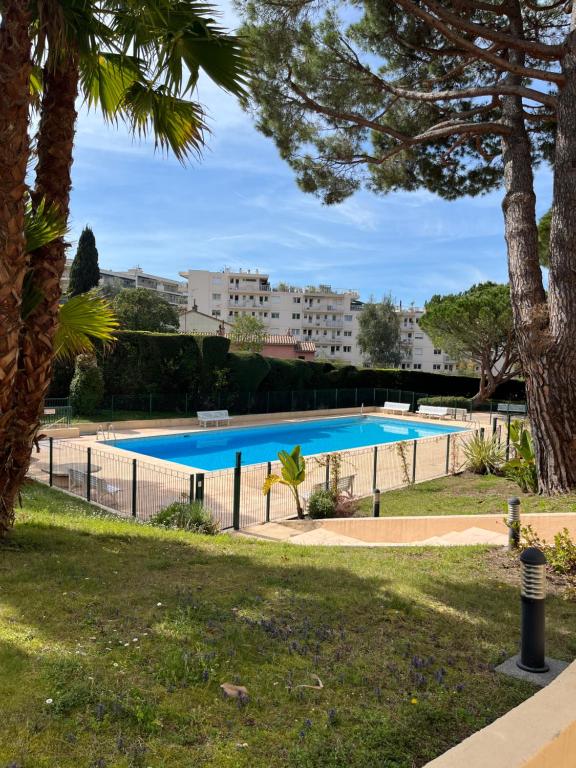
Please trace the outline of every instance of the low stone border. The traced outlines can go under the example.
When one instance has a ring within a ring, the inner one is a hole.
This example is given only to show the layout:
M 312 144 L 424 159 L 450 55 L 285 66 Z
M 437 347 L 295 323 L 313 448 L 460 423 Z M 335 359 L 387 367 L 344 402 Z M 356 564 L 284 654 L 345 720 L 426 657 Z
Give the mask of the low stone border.
M 499 719 L 434 760 L 426 764 L 425 768 L 575 768 L 576 759 L 576 662 L 574 662 L 549 685 Z

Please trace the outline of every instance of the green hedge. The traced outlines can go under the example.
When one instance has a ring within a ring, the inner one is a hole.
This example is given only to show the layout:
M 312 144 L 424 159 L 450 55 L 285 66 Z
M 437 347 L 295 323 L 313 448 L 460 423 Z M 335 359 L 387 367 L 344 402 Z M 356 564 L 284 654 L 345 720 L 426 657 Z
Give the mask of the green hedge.
M 232 393 L 305 391 L 316 390 L 378 388 L 425 393 L 432 396 L 472 398 L 478 391 L 478 378 L 394 369 L 369 369 L 350 366 L 335 366 L 328 362 L 291 359 L 266 358 L 254 353 L 229 353 L 229 341 L 221 337 L 202 337 L 173 333 L 166 334 L 132 331 L 118 332 L 118 340 L 110 350 L 99 353 L 99 363 L 104 374 L 106 394 L 188 394 L 200 391 L 210 395 L 213 389 L 213 370 L 228 370 L 229 389 Z M 72 366 L 56 365 L 50 396 L 67 396 L 73 371 Z M 523 401 L 525 397 L 524 382 L 510 381 L 500 387 L 494 395 L 495 400 Z
M 243 352 L 237 353 L 228 353 L 226 361 L 226 367 L 229 371 L 229 379 L 231 392 L 254 392 L 259 391 L 262 382 L 270 370 L 272 360 L 268 359 L 257 353 Z

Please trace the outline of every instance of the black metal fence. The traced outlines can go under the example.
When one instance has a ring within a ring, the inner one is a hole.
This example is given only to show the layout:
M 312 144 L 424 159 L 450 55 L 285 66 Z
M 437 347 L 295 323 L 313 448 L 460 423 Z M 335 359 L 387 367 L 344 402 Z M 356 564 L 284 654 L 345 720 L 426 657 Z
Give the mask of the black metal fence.
M 291 517 L 295 514 L 294 501 L 288 488 L 277 483 L 266 496 L 263 492 L 264 480 L 271 471 L 279 472 L 279 462 L 272 462 L 243 466 L 240 453 L 234 468 L 208 472 L 194 472 L 124 454 L 113 447 L 88 445 L 80 441 L 57 440 L 51 438 L 40 441 L 40 453 L 35 455 L 28 474 L 31 478 L 97 504 L 122 516 L 148 521 L 172 502 L 200 500 L 224 529 L 238 529 L 259 523 Z M 353 497 L 366 497 L 376 488 L 386 491 L 458 472 L 463 464 L 463 446 L 474 432 L 468 431 L 412 440 L 402 439 L 402 428 L 408 434 L 409 424 L 398 426 L 398 442 L 338 452 L 340 476 L 348 477 Z M 331 476 L 331 463 L 323 456 L 307 458 L 306 479 L 300 489 L 304 499 L 317 488 L 328 486 Z
M 150 393 L 125 395 L 119 394 L 105 396 L 96 414 L 104 419 L 114 419 L 116 414 L 130 412 L 141 415 L 168 414 L 178 416 L 194 416 L 198 410 L 211 409 L 227 409 L 232 414 L 254 414 L 336 409 L 366 406 L 382 406 L 386 400 L 411 404 L 411 410 L 415 410 L 419 399 L 427 395 L 423 393 L 383 388 L 335 388 L 333 389 L 317 389 L 234 393 L 225 391 L 216 391 L 208 398 L 197 393 L 169 394 Z
M 72 411 L 69 400 L 69 398 L 49 398 L 45 400 L 41 422 L 42 426 L 69 426 L 71 421 Z

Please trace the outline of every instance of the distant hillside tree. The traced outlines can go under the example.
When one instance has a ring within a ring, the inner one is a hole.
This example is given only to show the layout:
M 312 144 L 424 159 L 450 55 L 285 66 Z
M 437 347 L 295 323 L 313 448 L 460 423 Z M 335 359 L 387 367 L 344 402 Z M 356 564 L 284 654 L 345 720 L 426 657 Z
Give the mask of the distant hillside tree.
M 74 296 L 86 293 L 98 286 L 100 278 L 100 273 L 98 261 L 98 252 L 95 237 L 91 228 L 86 226 L 80 236 L 78 243 L 77 251 L 71 266 L 68 292 L 70 296 Z
M 370 366 L 375 367 L 396 367 L 400 364 L 402 356 L 402 348 L 400 332 L 400 321 L 391 297 L 386 297 L 380 302 L 371 301 L 365 304 L 358 318 L 360 328 L 357 339 L 361 352 L 365 355 Z
M 178 311 L 157 293 L 145 288 L 128 288 L 120 291 L 113 300 L 112 305 L 121 329 L 126 330 L 132 330 L 158 332 L 167 332 L 176 330 L 179 324 Z
M 499 385 L 518 375 L 520 371 L 519 359 L 514 337 L 510 291 L 507 285 L 488 282 L 472 286 L 469 290 L 457 294 L 435 295 L 425 305 L 426 312 L 418 324 L 432 339 L 434 343 L 462 363 L 472 363 L 479 367 L 480 376 L 479 390 L 474 399 L 481 402 L 491 397 Z
M 265 344 L 267 333 L 264 323 L 259 319 L 253 316 L 248 315 L 244 315 L 238 317 L 233 324 L 229 334 L 229 337 L 233 345 L 240 351 L 260 352 Z
M 550 237 L 551 227 L 552 209 L 542 216 L 538 223 L 538 242 L 539 258 L 541 266 L 549 267 L 549 259 Z

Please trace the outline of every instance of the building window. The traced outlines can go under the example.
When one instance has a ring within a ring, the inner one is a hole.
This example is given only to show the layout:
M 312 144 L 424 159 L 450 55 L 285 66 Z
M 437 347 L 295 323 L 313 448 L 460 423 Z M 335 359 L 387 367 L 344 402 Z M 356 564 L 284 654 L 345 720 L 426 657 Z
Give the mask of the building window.
M 212 296 L 212 300 L 217 301 L 221 300 L 221 294 L 219 293 L 213 293 Z
M 212 312 L 212 316 L 215 317 L 220 317 L 221 315 L 221 311 L 219 310 L 213 310 Z
M 353 316 L 351 315 L 344 315 L 344 321 L 348 322 L 352 322 L 353 318 Z
M 351 337 L 352 335 L 352 331 L 346 331 L 346 329 L 343 333 L 343 335 L 347 337 Z
M 424 355 L 423 354 L 423 352 L 422 348 L 415 348 L 414 350 L 414 354 L 420 356 Z
M 263 315 L 266 319 L 268 316 L 268 312 L 264 312 Z
M 447 364 L 445 365 L 444 366 L 444 370 L 447 371 L 453 371 L 453 365 L 451 364 Z
M 413 335 L 410 331 L 408 334 L 407 332 L 407 338 L 410 339 L 411 339 Z
M 443 350 L 439 349 L 436 348 L 433 351 L 435 356 L 436 355 L 441 355 L 442 351 Z
M 271 318 L 275 319 L 279 319 L 280 315 L 280 313 L 278 312 L 272 312 L 271 314 Z
M 423 334 L 421 333 L 415 333 L 414 338 L 419 340 L 423 340 Z
M 422 366 L 420 363 L 415 363 L 413 367 L 414 367 L 415 370 L 421 370 Z
M 300 335 L 300 329 L 296 329 L 298 328 L 294 329 L 291 329 L 292 336 L 293 335 Z
M 299 297 L 293 297 L 293 303 L 300 304 L 301 302 L 301 298 Z
M 300 319 L 300 313 L 292 313 L 292 319 Z
M 229 314 L 229 317 L 231 317 L 235 314 L 234 313 L 231 309 L 228 314 Z
M 433 364 L 433 370 L 441 370 L 441 365 L 439 364 Z
M 346 352 L 350 353 L 352 351 L 352 347 L 350 346 L 343 346 L 343 351 Z

